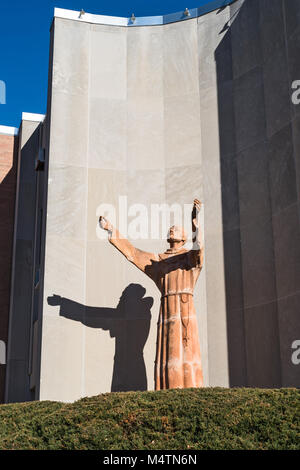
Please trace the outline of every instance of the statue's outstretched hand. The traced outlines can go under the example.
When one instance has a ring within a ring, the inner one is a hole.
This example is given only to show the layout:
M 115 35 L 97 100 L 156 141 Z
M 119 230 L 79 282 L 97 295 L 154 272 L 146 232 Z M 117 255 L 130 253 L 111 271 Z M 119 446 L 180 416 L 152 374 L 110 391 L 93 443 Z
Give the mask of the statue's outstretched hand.
M 195 228 L 198 227 L 198 223 L 197 218 L 199 213 L 201 209 L 202 203 L 198 199 L 194 199 L 194 201 L 192 213 L 192 221 L 193 225 Z
M 48 296 L 47 300 L 49 305 L 53 306 L 60 305 L 61 305 L 61 296 L 54 294 L 52 296 Z
M 197 199 L 194 199 L 194 204 L 193 208 L 195 209 L 197 213 L 200 212 L 202 206 L 202 202 Z
M 111 231 L 112 230 L 112 226 L 111 224 L 105 217 L 101 216 L 99 218 L 99 224 L 102 229 L 107 231 Z

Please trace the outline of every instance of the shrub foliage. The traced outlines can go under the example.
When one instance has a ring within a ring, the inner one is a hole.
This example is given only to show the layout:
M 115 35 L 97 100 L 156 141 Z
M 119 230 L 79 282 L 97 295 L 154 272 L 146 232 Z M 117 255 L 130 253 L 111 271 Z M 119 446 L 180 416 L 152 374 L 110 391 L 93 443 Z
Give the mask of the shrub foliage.
M 90 398 L 85 398 L 71 404 L 44 401 L 3 405 L 0 406 L 0 449 L 82 449 L 127 450 L 144 449 L 148 450 L 203 449 L 300 449 L 300 390 L 292 389 L 268 390 L 264 389 L 238 389 L 204 388 L 202 389 L 170 390 L 155 392 L 141 392 L 109 393 Z

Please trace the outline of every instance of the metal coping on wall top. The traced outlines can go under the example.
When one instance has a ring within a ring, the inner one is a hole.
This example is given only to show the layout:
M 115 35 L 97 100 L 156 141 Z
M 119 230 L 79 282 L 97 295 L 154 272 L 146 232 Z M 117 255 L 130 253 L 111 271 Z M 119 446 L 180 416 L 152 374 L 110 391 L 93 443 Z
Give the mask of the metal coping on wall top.
M 96 24 L 104 24 L 109 25 L 130 27 L 162 25 L 199 17 L 218 9 L 221 9 L 234 2 L 237 0 L 213 0 L 197 8 L 189 9 L 187 8 L 183 11 L 161 16 L 137 17 L 133 13 L 130 18 L 107 16 L 87 13 L 83 10 L 77 11 L 55 8 L 54 17 L 69 19 Z

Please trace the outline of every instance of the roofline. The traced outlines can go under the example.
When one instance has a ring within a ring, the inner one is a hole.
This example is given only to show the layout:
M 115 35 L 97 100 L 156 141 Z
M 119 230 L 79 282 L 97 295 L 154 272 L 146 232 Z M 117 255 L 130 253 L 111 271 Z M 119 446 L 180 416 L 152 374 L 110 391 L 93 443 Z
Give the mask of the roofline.
M 22 112 L 22 121 L 28 121 L 39 122 L 43 122 L 45 118 L 45 115 L 41 114 L 32 113 Z
M 19 129 L 14 127 L 4 125 L 0 125 L 0 135 L 17 136 L 19 132 Z
M 180 21 L 185 21 L 189 19 L 196 18 L 211 12 L 217 9 L 224 8 L 237 0 L 211 0 L 206 4 L 199 7 L 188 10 L 160 16 L 136 17 L 132 18 L 118 17 L 99 15 L 89 13 L 58 8 L 54 8 L 54 17 L 57 18 L 69 19 L 82 22 L 107 25 L 128 27 L 149 26 L 169 24 Z

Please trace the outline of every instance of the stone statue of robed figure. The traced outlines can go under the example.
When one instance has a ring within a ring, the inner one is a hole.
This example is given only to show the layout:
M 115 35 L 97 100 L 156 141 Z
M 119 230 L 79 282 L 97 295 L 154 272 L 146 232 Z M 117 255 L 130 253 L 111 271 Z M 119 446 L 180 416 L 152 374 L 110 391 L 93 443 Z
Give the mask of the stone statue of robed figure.
M 183 246 L 187 239 L 184 229 L 175 225 L 170 228 L 168 234 L 168 242 L 171 247 L 161 254 L 154 254 L 137 249 L 126 239 L 104 217 L 100 217 L 99 222 L 102 229 L 107 230 L 110 243 L 118 249 L 125 257 L 153 280 L 161 293 L 161 302 L 158 325 L 156 350 L 155 371 L 155 390 L 174 388 L 203 387 L 203 378 L 197 321 L 193 298 L 193 291 L 203 265 L 204 248 L 202 242 L 199 220 L 199 214 L 201 207 L 201 202 L 195 199 L 192 214 L 193 246 L 192 250 L 186 250 Z

